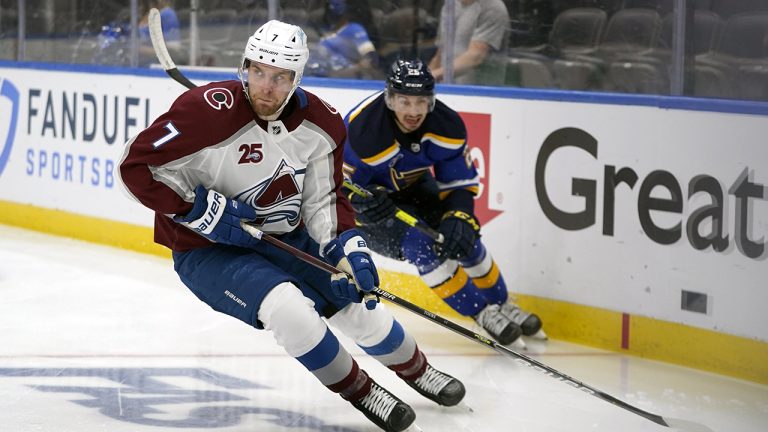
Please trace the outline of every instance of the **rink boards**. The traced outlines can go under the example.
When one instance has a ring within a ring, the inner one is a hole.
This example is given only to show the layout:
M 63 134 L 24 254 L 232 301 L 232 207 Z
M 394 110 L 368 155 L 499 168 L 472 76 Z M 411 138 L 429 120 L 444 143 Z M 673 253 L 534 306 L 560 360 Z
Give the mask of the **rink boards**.
M 476 203 L 485 242 L 500 265 L 509 286 L 523 304 L 541 315 L 550 336 L 768 383 L 768 319 L 763 310 L 768 301 L 768 251 L 765 244 L 768 234 L 768 108 L 767 104 L 692 100 L 679 98 L 460 87 L 439 89 L 440 98 L 462 114 L 483 186 Z M 166 256 L 168 251 L 152 243 L 152 214 L 123 195 L 114 173 L 125 142 L 167 109 L 184 88 L 158 71 L 0 63 L 0 222 Z M 305 86 L 345 113 L 364 97 L 380 89 L 381 83 L 306 79 Z M 440 303 L 407 267 L 386 261 L 385 288 L 450 317 L 456 317 Z M 197 83 L 234 78 L 232 71 L 212 73 L 187 72 Z

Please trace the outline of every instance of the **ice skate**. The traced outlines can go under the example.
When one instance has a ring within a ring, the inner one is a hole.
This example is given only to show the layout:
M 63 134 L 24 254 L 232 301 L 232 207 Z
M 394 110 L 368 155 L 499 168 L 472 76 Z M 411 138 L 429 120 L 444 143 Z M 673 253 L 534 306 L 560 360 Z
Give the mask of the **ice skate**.
M 463 384 L 457 379 L 434 368 L 427 363 L 426 372 L 415 380 L 405 381 L 408 385 L 427 398 L 440 405 L 447 406 L 455 406 L 462 400 L 465 394 L 465 389 Z
M 370 391 L 363 397 L 356 401 L 351 401 L 352 405 L 366 416 L 370 420 L 382 429 L 388 432 L 401 432 L 409 428 L 415 419 L 415 413 L 411 407 L 397 398 L 388 391 L 380 386 L 374 381 L 372 381 Z
M 542 323 L 539 317 L 535 314 L 525 311 L 513 302 L 510 302 L 500 305 L 500 312 L 521 328 L 523 335 L 538 339 L 546 340 L 547 336 L 542 329 Z
M 518 324 L 513 322 L 500 312 L 500 305 L 488 305 L 475 316 L 474 320 L 494 338 L 499 343 L 503 345 L 508 345 L 520 339 L 522 331 Z

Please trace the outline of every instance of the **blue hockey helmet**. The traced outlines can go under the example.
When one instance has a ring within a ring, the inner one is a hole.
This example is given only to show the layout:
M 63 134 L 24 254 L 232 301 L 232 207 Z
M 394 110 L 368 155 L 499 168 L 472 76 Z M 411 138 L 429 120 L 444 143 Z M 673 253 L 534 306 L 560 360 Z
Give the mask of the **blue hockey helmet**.
M 407 95 L 424 96 L 434 96 L 435 79 L 426 65 L 420 59 L 409 60 L 397 59 L 391 66 L 387 77 L 386 88 L 389 93 L 398 93 Z

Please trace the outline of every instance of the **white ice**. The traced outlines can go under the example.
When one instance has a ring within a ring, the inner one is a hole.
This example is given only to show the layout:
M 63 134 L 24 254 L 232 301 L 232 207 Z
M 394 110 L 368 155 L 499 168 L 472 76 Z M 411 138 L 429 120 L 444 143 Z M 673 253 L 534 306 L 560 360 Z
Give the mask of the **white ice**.
M 341 398 L 327 390 L 295 361 L 284 354 L 269 335 L 209 309 L 183 286 L 173 271 L 170 260 L 0 225 L 0 431 L 223 431 L 373 431 L 378 430 Z M 390 372 L 342 338 L 359 362 L 374 378 L 415 408 L 418 426 L 425 431 L 463 431 L 564 432 L 585 431 L 674 431 L 578 390 L 390 304 L 397 318 L 414 334 L 433 365 L 460 378 L 467 387 L 466 407 L 442 408 L 421 397 Z M 701 423 L 718 432 L 763 432 L 768 430 L 768 387 L 681 367 L 557 341 L 529 341 L 526 355 L 647 412 Z

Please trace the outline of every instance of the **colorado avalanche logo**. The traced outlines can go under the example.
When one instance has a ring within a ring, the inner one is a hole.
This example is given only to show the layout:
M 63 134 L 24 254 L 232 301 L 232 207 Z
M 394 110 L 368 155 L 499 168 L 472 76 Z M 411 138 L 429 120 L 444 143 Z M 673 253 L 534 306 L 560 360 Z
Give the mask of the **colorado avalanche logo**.
M 299 223 L 302 198 L 299 183 L 296 177 L 304 174 L 304 170 L 299 171 L 289 166 L 282 160 L 272 177 L 260 183 L 252 189 L 243 193 L 236 198 L 247 203 L 256 209 L 257 217 L 254 222 L 261 226 L 283 222 L 287 223 L 289 227 L 295 227 Z
M 222 110 L 223 107 L 230 109 L 232 108 L 234 101 L 233 95 L 229 89 L 216 87 L 217 88 L 212 88 L 205 91 L 204 94 L 205 101 L 212 107 L 217 110 Z

